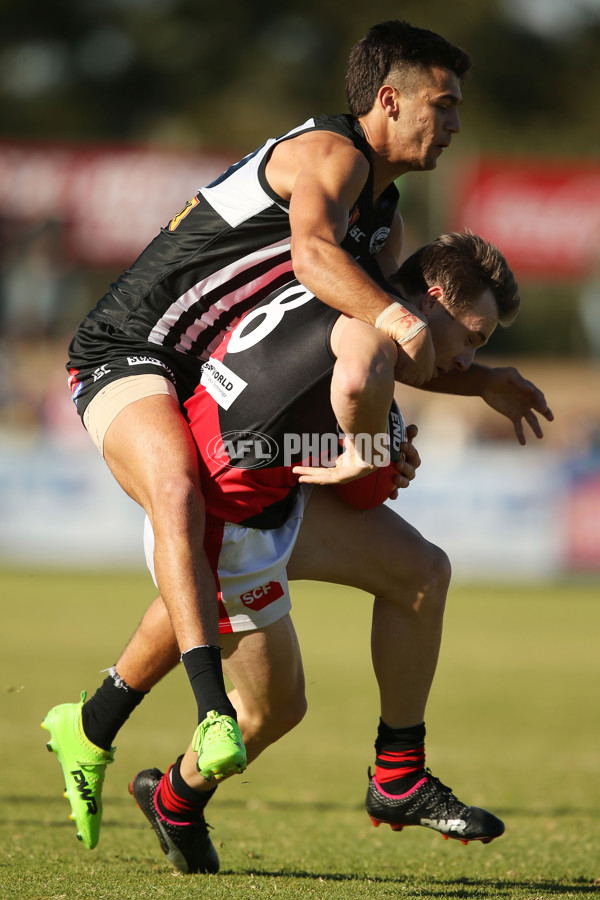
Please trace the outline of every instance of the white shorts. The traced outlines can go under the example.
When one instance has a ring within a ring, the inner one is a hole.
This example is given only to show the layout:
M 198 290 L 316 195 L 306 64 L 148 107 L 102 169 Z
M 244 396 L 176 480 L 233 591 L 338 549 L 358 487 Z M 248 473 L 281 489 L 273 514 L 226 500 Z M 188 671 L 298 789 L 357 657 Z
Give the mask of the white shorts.
M 219 604 L 219 633 L 243 632 L 265 627 L 288 613 L 291 607 L 286 567 L 294 547 L 310 491 L 300 489 L 291 513 L 285 524 L 278 529 L 260 530 L 208 518 L 206 527 L 205 548 L 217 585 Z M 146 516 L 144 527 L 144 548 L 147 565 L 156 584 L 153 560 L 154 538 L 150 522 Z

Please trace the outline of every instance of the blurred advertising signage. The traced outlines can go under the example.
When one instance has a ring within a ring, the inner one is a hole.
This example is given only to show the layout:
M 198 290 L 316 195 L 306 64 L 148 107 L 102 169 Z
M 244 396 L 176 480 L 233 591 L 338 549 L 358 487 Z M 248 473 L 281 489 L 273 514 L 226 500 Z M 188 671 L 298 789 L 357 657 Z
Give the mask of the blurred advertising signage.
M 467 227 L 499 246 L 519 276 L 577 278 L 588 275 L 600 265 L 600 162 L 595 164 L 588 161 L 478 159 L 465 166 L 454 186 L 452 227 L 459 230 Z
M 600 460 L 596 460 L 596 467 L 575 477 L 568 497 L 566 511 L 567 538 L 566 547 L 566 560 L 569 570 L 579 572 L 600 572 Z
M 151 239 L 176 215 L 200 187 L 213 181 L 232 161 L 223 155 L 111 146 L 74 146 L 36 143 L 24 144 L 0 142 L 0 218 L 25 223 L 52 221 L 62 224 L 65 230 L 65 249 L 73 260 L 90 265 L 130 264 Z

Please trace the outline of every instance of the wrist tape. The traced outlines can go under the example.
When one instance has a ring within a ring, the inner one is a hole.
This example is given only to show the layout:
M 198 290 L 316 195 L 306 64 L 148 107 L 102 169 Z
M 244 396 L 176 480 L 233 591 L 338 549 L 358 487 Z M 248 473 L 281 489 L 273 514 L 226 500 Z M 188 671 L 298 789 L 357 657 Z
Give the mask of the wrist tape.
M 402 344 L 406 343 L 413 339 L 420 331 L 427 327 L 427 323 L 419 319 L 414 314 L 409 312 L 399 302 L 395 301 L 380 313 L 375 320 L 374 327 L 379 330 L 382 330 L 382 323 L 394 312 L 401 311 L 397 317 L 398 319 L 408 317 L 416 321 L 410 326 L 405 334 L 397 343 Z

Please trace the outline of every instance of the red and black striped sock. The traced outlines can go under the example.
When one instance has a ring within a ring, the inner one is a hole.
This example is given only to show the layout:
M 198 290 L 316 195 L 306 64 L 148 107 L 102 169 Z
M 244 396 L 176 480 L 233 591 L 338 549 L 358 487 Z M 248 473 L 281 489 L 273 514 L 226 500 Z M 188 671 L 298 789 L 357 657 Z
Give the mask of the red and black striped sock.
M 198 821 L 203 814 L 204 808 L 214 793 L 216 788 L 209 791 L 198 791 L 190 787 L 181 776 L 180 767 L 182 756 L 180 756 L 176 762 L 170 767 L 161 780 L 157 788 L 155 796 L 155 802 L 158 812 L 166 819 L 176 824 L 190 824 Z
M 392 729 L 380 719 L 377 739 L 375 744 L 376 754 L 375 777 L 385 792 L 391 794 L 403 794 L 411 790 L 425 774 L 425 724 L 399 729 Z

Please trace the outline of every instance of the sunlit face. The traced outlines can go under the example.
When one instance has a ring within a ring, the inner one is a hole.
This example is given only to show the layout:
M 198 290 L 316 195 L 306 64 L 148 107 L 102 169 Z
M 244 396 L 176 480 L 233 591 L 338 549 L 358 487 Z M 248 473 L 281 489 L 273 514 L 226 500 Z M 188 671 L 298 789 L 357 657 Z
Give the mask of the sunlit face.
M 466 371 L 472 363 L 475 352 L 488 342 L 498 323 L 498 312 L 496 302 L 490 289 L 484 290 L 478 300 L 467 310 L 450 310 L 445 303 L 444 294 L 441 288 L 433 287 L 423 299 L 422 310 L 426 314 L 436 355 L 435 364 L 435 376 L 455 370 Z
M 459 80 L 452 71 L 433 66 L 424 82 L 412 94 L 396 91 L 397 112 L 393 118 L 394 123 L 390 161 L 405 164 L 407 172 L 434 169 L 443 150 L 449 146 L 453 135 L 460 131 L 458 107 L 462 99 Z

